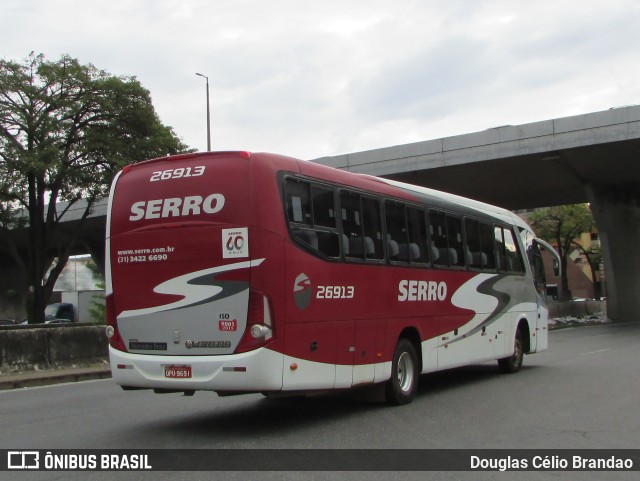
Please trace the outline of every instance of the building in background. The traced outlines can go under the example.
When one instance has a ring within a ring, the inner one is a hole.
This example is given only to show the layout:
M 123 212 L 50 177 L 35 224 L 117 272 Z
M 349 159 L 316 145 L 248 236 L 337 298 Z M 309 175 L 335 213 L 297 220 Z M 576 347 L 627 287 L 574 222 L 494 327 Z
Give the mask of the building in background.
M 606 285 L 598 232 L 583 232 L 579 237 L 574 240 L 577 245 L 569 254 L 567 260 L 567 276 L 572 299 L 598 299 L 606 297 Z M 548 288 L 548 294 L 555 298 L 560 298 L 559 293 L 561 286 L 558 278 L 554 274 L 554 270 L 558 267 L 553 265 L 553 258 L 549 253 L 543 252 Z
M 73 291 L 84 291 L 101 290 L 104 288 L 99 286 L 101 279 L 96 279 L 94 272 L 90 269 L 89 264 L 94 264 L 90 255 L 83 256 L 74 256 L 70 258 L 58 279 L 54 287 L 54 292 Z

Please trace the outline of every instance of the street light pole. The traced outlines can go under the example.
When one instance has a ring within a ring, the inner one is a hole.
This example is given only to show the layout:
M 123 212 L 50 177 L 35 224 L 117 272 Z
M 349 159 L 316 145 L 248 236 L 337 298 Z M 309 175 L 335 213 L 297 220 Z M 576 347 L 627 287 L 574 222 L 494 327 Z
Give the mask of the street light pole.
M 209 84 L 208 77 L 200 73 L 196 73 L 196 75 L 205 78 L 206 82 L 206 92 L 207 114 L 207 151 L 211 151 L 211 144 L 210 121 L 210 112 L 209 89 Z

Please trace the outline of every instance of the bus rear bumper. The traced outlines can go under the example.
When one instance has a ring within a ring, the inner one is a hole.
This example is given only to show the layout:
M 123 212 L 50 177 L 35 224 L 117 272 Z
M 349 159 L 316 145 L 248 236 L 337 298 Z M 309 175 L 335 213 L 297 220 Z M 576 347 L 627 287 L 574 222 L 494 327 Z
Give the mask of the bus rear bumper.
M 109 350 L 112 377 L 117 384 L 126 388 L 135 388 L 186 391 L 197 390 L 250 392 L 277 391 L 282 390 L 283 354 L 264 348 L 240 354 L 213 356 L 179 356 L 145 355 L 128 353 L 113 349 L 110 345 Z M 177 372 L 191 377 L 167 377 Z M 172 374 L 167 373 L 168 366 L 169 370 Z

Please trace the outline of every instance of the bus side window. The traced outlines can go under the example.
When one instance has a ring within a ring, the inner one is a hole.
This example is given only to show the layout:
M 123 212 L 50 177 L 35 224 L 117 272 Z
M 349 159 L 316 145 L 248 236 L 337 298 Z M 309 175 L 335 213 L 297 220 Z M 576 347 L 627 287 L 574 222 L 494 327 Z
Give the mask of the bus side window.
M 503 235 L 503 229 L 497 225 L 494 229 L 494 238 L 496 250 L 497 258 L 497 264 L 498 270 L 502 271 L 506 271 L 507 267 L 505 249 Z
M 287 179 L 285 186 L 285 207 L 292 237 L 301 245 L 306 248 L 332 258 L 338 258 L 340 254 L 340 246 L 335 216 L 334 194 L 332 189 L 293 179 Z
M 400 252 L 400 245 L 407 245 L 408 241 L 407 229 L 406 228 L 405 209 L 404 205 L 398 202 L 385 201 L 385 216 L 386 224 L 388 257 L 391 262 L 409 262 L 408 252 Z
M 387 234 L 387 242 L 388 256 L 390 261 L 416 264 L 424 264 L 428 261 L 427 238 L 425 216 L 424 211 L 416 208 L 410 207 L 402 203 L 393 201 L 385 201 L 385 215 Z
M 524 266 L 518 246 L 511 229 L 495 226 L 495 236 L 498 259 L 498 269 L 501 271 L 506 271 L 522 273 L 524 272 Z
M 450 266 L 452 267 L 465 265 L 465 259 L 463 247 L 462 226 L 462 221 L 459 217 L 448 215 L 442 212 L 431 210 L 429 214 L 430 228 L 433 256 L 434 254 L 434 264 L 441 266 Z
M 329 257 L 336 258 L 340 256 L 340 248 L 335 211 L 335 200 L 334 191 L 328 188 L 312 185 L 311 190 L 313 219 L 313 223 L 318 239 L 318 250 Z
M 285 184 L 285 202 L 288 221 L 293 223 L 311 225 L 312 220 L 310 208 L 309 195 L 309 183 L 297 181 L 292 179 L 288 179 Z
M 346 252 L 346 256 L 350 258 L 364 259 L 364 237 L 363 233 L 360 197 L 358 194 L 346 191 L 341 191 L 340 196 L 341 222 L 343 235 L 345 236 Z
M 519 251 L 518 245 L 511 229 L 504 228 L 505 251 L 507 264 L 507 269 L 510 271 L 522 273 L 524 272 L 524 267 L 521 255 Z
M 429 221 L 434 265 L 435 264 L 441 266 L 449 266 L 450 260 L 449 250 L 447 238 L 447 234 L 446 215 L 442 212 L 431 210 L 429 213 Z
M 492 225 L 481 222 L 479 226 L 480 230 L 481 251 L 483 255 L 483 267 L 487 269 L 494 270 L 496 266 L 495 259 L 494 236 Z
M 460 218 L 455 216 L 447 215 L 447 228 L 450 257 L 450 266 L 465 266 L 465 259 L 463 247 L 462 226 L 462 222 Z
M 313 222 L 315 226 L 318 226 L 336 229 L 336 222 L 333 190 L 313 185 L 311 187 L 311 193 L 313 209 Z
M 504 254 L 503 235 L 502 229 L 498 234 L 498 228 L 494 231 L 494 226 L 474 219 L 467 218 L 465 221 L 466 257 L 468 266 L 473 269 L 494 270 L 496 267 L 496 245 L 500 245 L 500 253 L 502 261 L 507 262 L 506 257 Z M 503 271 L 505 267 L 501 265 Z
M 346 256 L 352 259 L 367 260 L 382 260 L 384 255 L 380 206 L 379 200 L 369 197 L 365 197 L 353 192 L 342 191 L 340 197 L 342 231 L 345 237 L 345 243 L 349 243 Z
M 378 199 L 366 197 L 363 197 L 362 200 L 365 248 L 365 253 L 366 259 L 377 260 L 383 259 L 384 254 L 383 249 L 382 226 L 381 220 L 380 203 Z
M 407 216 L 409 240 L 408 246 L 410 259 L 411 263 L 419 263 L 424 264 L 429 261 L 429 256 L 427 246 L 427 237 L 425 215 L 425 211 L 415 208 L 407 207 Z
M 484 266 L 482 249 L 481 245 L 480 228 L 479 222 L 476 220 L 467 218 L 465 221 L 465 225 L 466 249 L 467 263 L 470 268 L 480 269 Z

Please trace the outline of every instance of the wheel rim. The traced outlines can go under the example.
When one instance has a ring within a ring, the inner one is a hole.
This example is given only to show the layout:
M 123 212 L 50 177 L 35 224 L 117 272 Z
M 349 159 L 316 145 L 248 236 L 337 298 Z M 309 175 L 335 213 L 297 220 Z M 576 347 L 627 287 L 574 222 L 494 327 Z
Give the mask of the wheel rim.
M 410 354 L 406 352 L 402 352 L 399 357 L 397 364 L 397 374 L 398 385 L 403 392 L 410 392 L 413 382 L 414 372 L 414 365 Z

